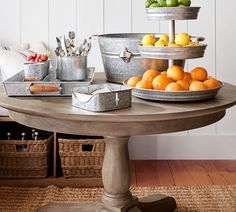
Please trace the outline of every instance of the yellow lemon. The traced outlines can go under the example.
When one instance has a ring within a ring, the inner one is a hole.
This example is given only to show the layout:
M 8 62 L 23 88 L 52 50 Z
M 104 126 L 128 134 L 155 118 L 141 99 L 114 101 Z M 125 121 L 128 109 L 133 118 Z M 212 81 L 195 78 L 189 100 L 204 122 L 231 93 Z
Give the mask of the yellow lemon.
M 167 46 L 169 42 L 169 36 L 167 35 L 163 35 L 160 37 L 160 41 L 161 40 L 165 41 L 165 45 Z
M 197 43 L 193 43 L 193 46 L 201 46 L 203 44 Z
M 190 40 L 190 36 L 186 33 L 181 33 L 177 35 L 176 35 L 175 39 L 175 43 L 180 46 L 185 46 L 189 44 Z
M 165 46 L 165 41 L 160 39 L 155 43 L 155 46 L 160 47 L 165 47 L 166 45 Z
M 154 46 L 154 45 L 156 41 L 155 35 L 151 34 L 148 34 L 144 36 L 142 40 L 142 45 L 145 46 Z
M 168 47 L 178 47 L 180 46 L 174 43 L 173 44 L 169 44 Z
M 191 42 L 190 41 L 188 45 L 185 46 L 201 46 L 201 44 L 199 43 Z
M 192 42 L 190 42 L 186 45 L 184 46 L 194 46 L 194 43 Z

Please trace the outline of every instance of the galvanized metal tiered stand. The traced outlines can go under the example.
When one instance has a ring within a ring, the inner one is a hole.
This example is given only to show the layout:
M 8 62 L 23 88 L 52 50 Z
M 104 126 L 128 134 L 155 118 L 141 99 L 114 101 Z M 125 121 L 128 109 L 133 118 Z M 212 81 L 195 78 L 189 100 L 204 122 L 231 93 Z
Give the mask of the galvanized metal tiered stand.
M 203 57 L 207 46 L 208 45 L 202 44 L 195 46 L 174 46 L 168 47 L 148 46 L 144 46 L 140 45 L 139 48 L 140 53 L 143 58 L 164 59 L 169 61 L 169 67 L 179 64 L 176 61 L 181 60 L 199 58 Z M 170 101 L 174 102 L 189 101 L 193 101 L 204 100 L 209 99 L 215 97 L 223 85 L 223 82 L 220 87 L 215 89 L 210 89 L 199 91 L 191 91 L 169 92 L 161 91 L 157 90 L 153 90 L 133 88 L 132 91 L 132 95 L 142 99 L 158 101 Z M 147 8 L 146 11 L 149 20 L 163 21 L 161 20 L 169 21 L 169 44 L 173 44 L 175 39 L 175 20 L 190 20 L 197 19 L 200 7 L 161 7 L 159 8 Z M 191 39 L 195 42 L 205 41 L 203 37 L 193 37 L 192 35 Z M 126 82 L 123 83 L 126 84 Z

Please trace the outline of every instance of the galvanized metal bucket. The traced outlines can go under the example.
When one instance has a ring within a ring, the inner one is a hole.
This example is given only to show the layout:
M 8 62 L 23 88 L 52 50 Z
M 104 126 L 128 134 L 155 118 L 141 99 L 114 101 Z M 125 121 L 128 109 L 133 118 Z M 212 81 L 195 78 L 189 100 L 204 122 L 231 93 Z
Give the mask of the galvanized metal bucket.
M 24 63 L 24 73 L 26 78 L 29 77 L 33 77 L 39 79 L 37 80 L 41 80 L 48 75 L 49 71 L 50 61 L 48 60 L 49 61 L 39 62 L 28 62 Z
M 154 68 L 160 71 L 165 71 L 168 67 L 168 60 L 156 59 L 150 59 L 142 58 L 139 52 L 138 47 L 143 36 L 149 33 L 131 33 L 127 34 L 122 32 L 121 34 L 109 34 L 99 35 L 98 39 L 102 56 L 106 77 L 108 81 L 117 83 L 121 83 L 125 80 L 133 76 L 142 75 L 145 71 L 149 69 Z M 176 64 L 184 67 L 184 61 L 177 61 Z M 162 34 L 156 34 L 157 38 Z
M 87 60 L 87 56 L 75 56 L 73 57 L 57 57 L 57 72 L 56 70 L 57 75 L 57 79 L 61 80 L 62 81 L 77 81 L 86 80 L 88 75 Z

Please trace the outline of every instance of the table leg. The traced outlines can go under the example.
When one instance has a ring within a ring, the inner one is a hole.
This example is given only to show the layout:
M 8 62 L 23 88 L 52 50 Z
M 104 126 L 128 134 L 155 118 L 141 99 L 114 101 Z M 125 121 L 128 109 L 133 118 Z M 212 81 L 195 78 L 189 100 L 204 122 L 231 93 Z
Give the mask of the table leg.
M 103 165 L 102 176 L 104 187 L 104 192 L 101 199 L 93 203 L 83 204 L 50 204 L 43 207 L 36 211 L 59 212 L 65 211 L 67 212 L 71 211 L 88 212 L 169 212 L 173 211 L 176 207 L 175 201 L 172 197 L 168 197 L 163 195 L 155 195 L 139 199 L 139 200 L 131 194 L 130 190 L 129 190 L 131 182 L 131 168 L 129 155 L 128 150 L 128 143 L 129 137 L 105 137 L 106 143 L 106 147 L 104 161 Z

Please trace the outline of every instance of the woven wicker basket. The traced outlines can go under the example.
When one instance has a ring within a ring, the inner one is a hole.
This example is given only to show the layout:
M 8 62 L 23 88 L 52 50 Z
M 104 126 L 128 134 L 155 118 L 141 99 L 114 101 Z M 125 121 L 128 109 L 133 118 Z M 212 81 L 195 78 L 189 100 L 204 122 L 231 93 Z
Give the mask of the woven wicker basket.
M 51 148 L 52 136 L 48 139 L 35 141 L 31 140 L 27 140 L 23 141 L 19 140 L 0 140 L 0 178 L 43 178 L 48 176 L 49 160 L 49 155 Z
M 61 161 L 61 165 L 64 177 L 66 178 L 81 177 L 101 177 L 101 173 L 104 156 L 105 148 L 105 144 L 104 139 L 59 139 L 59 153 Z

